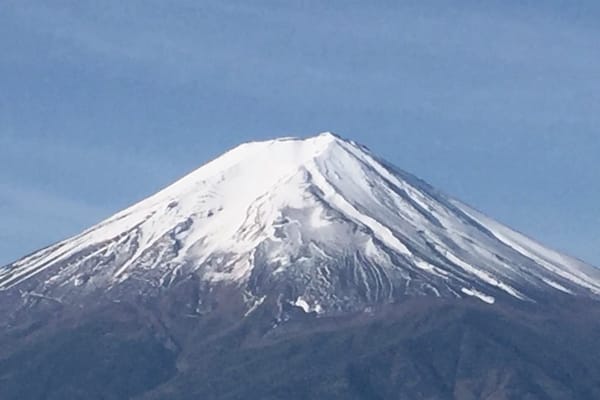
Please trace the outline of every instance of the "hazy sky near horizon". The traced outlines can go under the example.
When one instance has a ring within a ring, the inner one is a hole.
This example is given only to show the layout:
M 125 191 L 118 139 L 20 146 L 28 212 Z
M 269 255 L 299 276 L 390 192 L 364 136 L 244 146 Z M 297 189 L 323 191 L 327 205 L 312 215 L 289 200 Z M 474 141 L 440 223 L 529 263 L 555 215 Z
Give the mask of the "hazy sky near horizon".
M 600 266 L 600 8 L 598 1 L 375 1 L 135 1 L 7 1 L 0 2 L 0 264 L 5 264 L 25 254 L 76 233 L 157 190 L 240 142 L 284 136 L 307 136 L 330 130 L 362 143 L 400 167 L 541 242 Z

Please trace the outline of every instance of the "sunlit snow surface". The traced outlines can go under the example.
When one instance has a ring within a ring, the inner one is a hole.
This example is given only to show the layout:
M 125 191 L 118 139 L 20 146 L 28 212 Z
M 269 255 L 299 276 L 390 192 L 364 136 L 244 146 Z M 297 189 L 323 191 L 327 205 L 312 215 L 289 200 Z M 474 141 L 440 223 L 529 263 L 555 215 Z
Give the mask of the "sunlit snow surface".
M 110 292 L 127 282 L 136 281 L 148 287 L 167 288 L 188 277 L 195 276 L 209 284 L 230 284 L 242 289 L 249 309 L 253 309 L 275 293 L 305 311 L 320 313 L 393 301 L 405 295 L 428 295 L 442 297 L 472 297 L 491 304 L 503 297 L 517 301 L 535 301 L 544 293 L 597 297 L 600 293 L 600 271 L 579 261 L 548 249 L 496 222 L 467 206 L 442 194 L 416 178 L 389 165 L 361 146 L 328 133 L 306 139 L 290 138 L 244 144 L 205 165 L 165 189 L 76 236 L 42 250 L 0 269 L 0 290 L 12 289 L 63 299 L 94 291 Z

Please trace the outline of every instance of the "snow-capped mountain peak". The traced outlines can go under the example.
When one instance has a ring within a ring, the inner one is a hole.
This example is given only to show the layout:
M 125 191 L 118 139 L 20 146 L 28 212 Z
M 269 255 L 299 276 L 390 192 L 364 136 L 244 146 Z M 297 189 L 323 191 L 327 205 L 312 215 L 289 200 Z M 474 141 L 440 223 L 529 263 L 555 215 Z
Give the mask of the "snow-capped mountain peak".
M 0 269 L 0 289 L 36 293 L 63 301 L 84 296 L 126 297 L 133 286 L 140 292 L 157 294 L 192 278 L 211 291 L 220 286 L 235 287 L 249 311 L 268 298 L 300 307 L 306 312 L 328 313 L 396 301 L 404 296 L 473 297 L 490 304 L 499 301 L 536 301 L 549 295 L 600 296 L 600 271 L 581 262 L 553 252 L 431 188 L 425 183 L 377 158 L 365 147 L 328 132 L 307 139 L 289 138 L 241 144 L 152 196 L 124 210 L 79 235 L 42 250 Z

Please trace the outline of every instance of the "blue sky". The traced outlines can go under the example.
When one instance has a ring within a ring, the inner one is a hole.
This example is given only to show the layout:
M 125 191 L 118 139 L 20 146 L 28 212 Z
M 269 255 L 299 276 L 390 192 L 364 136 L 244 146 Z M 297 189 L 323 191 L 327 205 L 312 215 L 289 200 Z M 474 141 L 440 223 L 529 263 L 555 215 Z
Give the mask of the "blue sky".
M 600 6 L 598 2 L 548 1 L 373 2 L 337 1 L 126 1 L 6 1 L 0 2 L 0 265 L 77 232 L 150 194 L 240 142 L 289 135 L 305 136 L 328 130 L 363 143 L 392 162 L 505 223 L 553 247 L 600 266 Z

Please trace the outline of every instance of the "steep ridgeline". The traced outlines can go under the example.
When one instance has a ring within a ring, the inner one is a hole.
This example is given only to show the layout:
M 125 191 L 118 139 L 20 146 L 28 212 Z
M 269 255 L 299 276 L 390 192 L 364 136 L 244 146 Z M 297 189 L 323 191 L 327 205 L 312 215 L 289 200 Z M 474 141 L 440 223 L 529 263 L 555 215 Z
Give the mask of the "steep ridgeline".
M 600 271 L 579 261 L 552 251 L 496 222 L 376 157 L 367 148 L 329 133 L 306 139 L 287 138 L 243 144 L 215 159 L 165 189 L 78 235 L 39 251 L 0 269 L 0 294 L 20 308 L 43 301 L 67 304 L 85 304 L 86 299 L 120 302 L 142 295 L 153 296 L 174 292 L 181 285 L 192 283 L 198 287 L 197 303 L 191 312 L 203 313 L 219 307 L 222 292 L 247 316 L 263 304 L 294 306 L 321 315 L 367 309 L 372 305 L 390 303 L 414 296 L 430 296 L 446 298 L 474 298 L 489 304 L 501 302 L 539 302 L 566 296 L 597 298 L 600 294 Z

